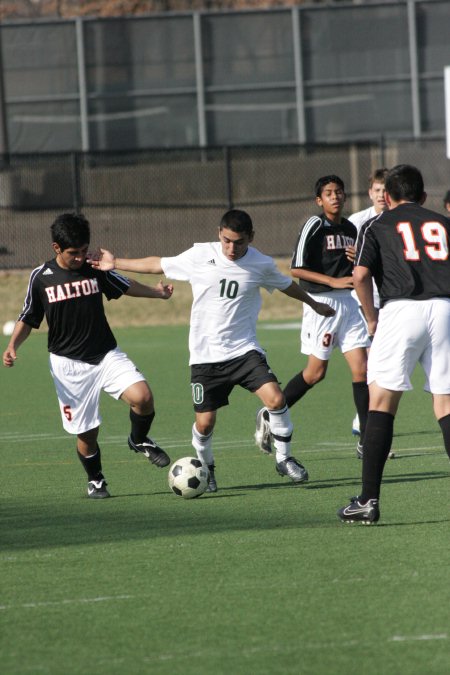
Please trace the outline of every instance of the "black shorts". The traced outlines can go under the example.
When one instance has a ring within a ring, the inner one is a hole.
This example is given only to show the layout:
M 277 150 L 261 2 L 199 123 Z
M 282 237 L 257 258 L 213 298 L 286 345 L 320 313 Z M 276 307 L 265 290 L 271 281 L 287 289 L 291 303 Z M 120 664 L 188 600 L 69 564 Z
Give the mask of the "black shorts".
M 239 385 L 253 393 L 266 383 L 271 382 L 279 382 L 270 368 L 264 355 L 253 349 L 244 355 L 228 361 L 218 363 L 198 364 L 191 365 L 191 383 L 194 408 L 195 412 L 202 412 L 213 411 L 230 403 L 228 397 L 235 385 Z

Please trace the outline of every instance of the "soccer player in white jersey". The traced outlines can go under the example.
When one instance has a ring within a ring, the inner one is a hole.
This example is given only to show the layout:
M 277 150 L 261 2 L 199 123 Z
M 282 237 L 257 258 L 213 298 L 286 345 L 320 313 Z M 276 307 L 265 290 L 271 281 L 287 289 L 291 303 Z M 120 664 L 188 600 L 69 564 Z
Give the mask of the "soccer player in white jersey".
M 109 300 L 119 298 L 124 294 L 135 297 L 168 299 L 172 296 L 173 285 L 150 287 L 113 272 L 104 272 L 94 269 L 87 263 L 90 238 L 90 224 L 81 214 L 65 213 L 57 217 L 51 226 L 52 246 L 56 257 L 32 271 L 24 306 L 3 356 L 4 367 L 13 367 L 19 347 L 30 335 L 32 328 L 38 328 L 45 317 L 48 324 L 48 345 L 50 368 L 58 398 L 64 429 L 77 437 L 77 454 L 88 476 L 88 498 L 102 499 L 110 496 L 102 470 L 101 453 L 97 440 L 101 421 L 99 403 L 102 390 L 128 404 L 131 427 L 128 445 L 131 450 L 142 453 L 156 466 L 163 467 L 170 463 L 170 457 L 147 436 L 155 414 L 153 396 L 144 376 L 119 348 L 106 318 L 103 305 L 103 295 Z
M 354 274 L 354 284 L 366 317 L 370 334 L 374 336 L 368 359 L 369 411 L 365 434 L 362 470 L 362 490 L 360 496 L 354 497 L 349 504 L 338 511 L 338 517 L 345 522 L 376 523 L 380 518 L 379 500 L 383 471 L 392 443 L 395 416 L 403 392 L 411 389 L 411 375 L 417 363 L 421 364 L 425 374 L 425 390 L 431 393 L 435 415 L 442 432 L 446 453 L 450 456 L 450 219 L 423 207 L 426 197 L 422 175 L 416 167 L 409 165 L 398 165 L 389 171 L 386 177 L 386 198 L 389 209 L 366 226 L 358 243 Z M 374 305 L 372 287 L 372 277 L 376 281 L 380 295 L 381 307 L 378 314 Z
M 234 386 L 239 385 L 257 395 L 269 412 L 269 421 L 276 451 L 276 468 L 279 474 L 288 476 L 296 483 L 306 481 L 309 475 L 303 465 L 291 455 L 292 424 L 286 402 L 275 375 L 271 370 L 256 335 L 256 324 L 261 305 L 260 288 L 271 292 L 276 289 L 297 300 L 304 302 L 319 314 L 331 316 L 335 313 L 327 304 L 317 302 L 288 277 L 280 273 L 271 257 L 264 255 L 251 245 L 254 235 L 252 220 L 245 211 L 234 209 L 224 213 L 219 226 L 219 241 L 195 244 L 189 249 L 174 257 L 150 257 L 138 259 L 115 258 L 109 251 L 101 249 L 102 257 L 91 263 L 103 270 L 117 269 L 154 274 L 164 273 L 169 279 L 190 281 L 193 294 L 189 340 L 192 395 L 195 413 L 195 422 L 192 429 L 192 444 L 200 460 L 210 468 L 209 492 L 217 491 L 212 438 L 218 409 L 228 404 L 230 394 Z
M 356 212 L 349 216 L 348 220 L 355 225 L 359 234 L 362 227 L 365 223 L 378 215 L 387 209 L 385 197 L 385 179 L 388 169 L 386 168 L 378 168 L 369 177 L 369 182 L 368 195 L 373 205 L 363 210 Z M 353 435 L 360 435 L 360 421 L 357 411 L 352 423 L 352 431 Z M 379 309 L 379 299 L 378 290 L 374 282 L 373 287 L 375 307 Z M 355 290 L 351 294 L 358 300 Z

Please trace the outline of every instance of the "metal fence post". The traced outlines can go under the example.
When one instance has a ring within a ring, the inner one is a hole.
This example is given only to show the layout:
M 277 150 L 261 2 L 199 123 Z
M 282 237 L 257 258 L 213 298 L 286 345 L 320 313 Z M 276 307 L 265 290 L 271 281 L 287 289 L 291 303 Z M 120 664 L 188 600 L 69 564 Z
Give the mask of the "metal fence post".
M 298 143 L 302 145 L 306 143 L 306 132 L 305 109 L 303 78 L 302 51 L 300 23 L 300 12 L 298 7 L 293 7 L 291 12 L 293 35 L 293 47 L 296 97 L 296 104 L 298 135 Z
M 224 152 L 225 169 L 226 183 L 226 198 L 228 209 L 233 209 L 233 194 L 232 175 L 231 154 L 231 150 L 229 146 L 224 146 L 223 150 Z
M 77 213 L 79 213 L 81 209 L 81 200 L 80 177 L 80 166 L 79 157 L 78 153 L 74 152 L 71 155 L 71 170 L 72 188 L 73 210 Z

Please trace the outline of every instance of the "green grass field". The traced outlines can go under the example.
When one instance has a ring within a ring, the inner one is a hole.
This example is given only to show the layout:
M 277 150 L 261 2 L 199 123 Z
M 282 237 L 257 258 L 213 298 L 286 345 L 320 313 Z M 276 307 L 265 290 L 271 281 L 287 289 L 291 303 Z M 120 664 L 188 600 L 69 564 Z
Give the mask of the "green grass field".
M 86 499 L 86 478 L 74 451 L 75 441 L 63 431 L 47 364 L 46 335 L 36 333 L 22 346 L 15 368 L 0 372 L 1 520 L 0 670 L 3 675 L 38 674 L 254 675 L 399 675 L 448 674 L 450 666 L 449 585 L 449 464 L 420 371 L 415 374 L 415 391 L 405 395 L 397 418 L 394 443 L 397 459 L 388 461 L 382 493 L 380 524 L 375 527 L 341 524 L 335 511 L 359 491 L 361 464 L 355 457 L 355 440 L 350 434 L 353 414 L 350 377 L 341 354 L 334 353 L 327 377 L 293 409 L 294 453 L 309 468 L 310 483 L 298 487 L 275 474 L 274 461 L 252 445 L 257 398 L 242 390 L 234 390 L 230 406 L 220 411 L 215 435 L 218 493 L 187 502 L 168 492 L 167 469 L 158 469 L 127 449 L 128 413 L 124 403 L 102 398 L 103 423 L 100 436 L 105 472 L 113 499 L 98 501 Z M 119 344 L 146 373 L 156 398 L 157 414 L 151 433 L 174 459 L 191 454 L 191 410 L 186 327 L 116 329 Z M 298 352 L 298 330 L 273 330 L 261 324 L 259 333 L 272 367 L 284 384 L 305 362 Z

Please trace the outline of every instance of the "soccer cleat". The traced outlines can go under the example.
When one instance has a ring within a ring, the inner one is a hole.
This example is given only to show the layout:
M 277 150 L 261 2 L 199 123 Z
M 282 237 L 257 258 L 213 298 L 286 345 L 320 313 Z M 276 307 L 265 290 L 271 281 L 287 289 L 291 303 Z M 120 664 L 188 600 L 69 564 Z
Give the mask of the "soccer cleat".
M 355 435 L 360 435 L 360 423 L 358 414 L 356 414 L 353 420 L 352 425 L 352 434 Z
M 364 504 L 359 501 L 359 497 L 352 497 L 349 505 L 338 510 L 337 514 L 341 521 L 350 523 L 359 522 L 366 525 L 370 525 L 376 523 L 380 519 L 379 503 L 378 499 L 370 499 Z
M 89 480 L 88 485 L 87 494 L 89 498 L 96 499 L 100 499 L 109 498 L 110 495 L 106 488 L 107 483 L 102 474 L 100 473 L 95 480 Z
M 263 453 L 268 454 L 272 454 L 271 439 L 271 435 L 270 428 L 268 420 L 264 416 L 265 411 L 266 413 L 266 408 L 262 408 L 257 412 L 256 419 L 256 428 L 254 436 L 255 443 Z
M 216 482 L 214 470 L 215 470 L 215 466 L 213 463 L 212 465 L 208 465 L 209 473 L 209 480 L 208 485 L 205 491 L 206 492 L 214 493 L 218 491 L 217 482 Z
M 128 438 L 128 444 L 130 449 L 137 453 L 139 452 L 144 454 L 149 460 L 153 464 L 161 468 L 167 466 L 170 462 L 170 457 L 151 439 L 147 437 L 143 443 L 134 443 L 130 435 Z
M 298 483 L 306 482 L 309 477 L 308 473 L 304 466 L 293 457 L 292 456 L 276 464 L 276 469 L 279 475 L 283 476 L 287 476 L 292 479 L 293 482 Z

